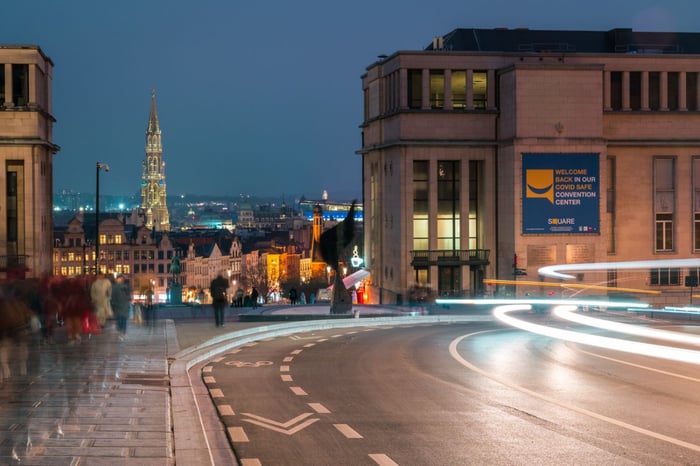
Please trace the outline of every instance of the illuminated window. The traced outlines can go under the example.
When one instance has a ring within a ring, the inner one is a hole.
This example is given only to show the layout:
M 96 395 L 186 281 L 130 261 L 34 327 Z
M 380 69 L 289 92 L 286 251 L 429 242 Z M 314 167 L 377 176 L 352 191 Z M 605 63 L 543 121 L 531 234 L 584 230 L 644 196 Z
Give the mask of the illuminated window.
M 445 87 L 444 70 L 430 70 L 430 104 L 431 108 L 436 109 L 444 108 L 444 93 Z
M 437 186 L 438 207 L 437 222 L 437 249 L 444 250 L 459 250 L 461 246 L 460 243 L 460 212 L 459 208 L 460 198 L 460 180 L 459 176 L 460 166 L 460 161 L 438 161 Z
M 428 161 L 413 161 L 413 250 L 429 250 L 429 245 L 428 189 Z
M 487 91 L 488 87 L 487 76 L 487 71 L 476 71 L 473 73 L 472 86 L 473 90 L 474 108 L 481 109 L 486 109 L 487 105 Z
M 452 72 L 451 82 L 452 100 L 452 107 L 456 109 L 462 109 L 466 107 L 466 72 L 464 71 L 456 70 Z

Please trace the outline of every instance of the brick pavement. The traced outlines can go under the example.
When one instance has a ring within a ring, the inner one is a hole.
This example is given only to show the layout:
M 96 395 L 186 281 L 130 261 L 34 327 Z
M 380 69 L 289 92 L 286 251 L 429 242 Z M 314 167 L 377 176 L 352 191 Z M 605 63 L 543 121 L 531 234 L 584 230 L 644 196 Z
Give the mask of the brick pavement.
M 36 335 L 22 344 L 15 342 L 8 346 L 10 376 L 0 386 L 0 464 L 45 465 L 175 465 L 170 409 L 167 351 L 168 344 L 173 344 L 167 333 L 174 333 L 171 322 L 159 322 L 153 332 L 145 328 L 130 327 L 125 341 L 120 341 L 116 332 L 112 328 L 74 345 L 68 343 L 61 328 L 55 332 L 55 343 L 43 345 Z M 26 373 L 21 367 L 26 355 Z

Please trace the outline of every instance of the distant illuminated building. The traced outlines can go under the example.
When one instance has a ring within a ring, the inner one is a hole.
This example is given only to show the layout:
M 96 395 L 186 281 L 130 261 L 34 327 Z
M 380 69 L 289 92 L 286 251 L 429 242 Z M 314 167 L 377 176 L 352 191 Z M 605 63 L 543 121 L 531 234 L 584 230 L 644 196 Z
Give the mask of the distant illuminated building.
M 327 191 L 323 191 L 323 199 L 307 199 L 302 197 L 299 202 L 299 208 L 303 216 L 312 222 L 314 218 L 314 210 L 317 206 L 321 208 L 321 212 L 324 220 L 329 220 L 340 221 L 344 220 L 352 204 L 352 201 L 344 202 L 332 201 L 328 200 L 328 196 Z M 360 202 L 356 203 L 355 220 L 363 221 L 363 206 Z
M 141 207 L 145 213 L 146 221 L 145 226 L 156 231 L 170 231 L 169 215 L 166 203 L 165 163 L 162 156 L 162 147 L 161 132 L 156 111 L 155 90 L 152 90 L 152 100 L 148 126 L 146 134 L 146 158 L 143 163 L 143 170 L 141 186 Z

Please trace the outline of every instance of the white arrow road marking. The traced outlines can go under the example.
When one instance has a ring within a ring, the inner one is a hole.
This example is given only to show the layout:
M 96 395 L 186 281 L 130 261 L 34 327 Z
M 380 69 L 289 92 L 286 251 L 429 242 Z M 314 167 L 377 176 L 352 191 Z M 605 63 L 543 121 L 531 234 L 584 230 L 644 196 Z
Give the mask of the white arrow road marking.
M 254 419 L 244 419 L 244 421 L 281 433 L 288 435 L 292 435 L 310 425 L 321 419 L 318 418 L 308 419 L 295 427 L 290 429 L 287 428 L 313 415 L 315 413 L 304 413 L 284 423 L 282 423 L 249 413 L 243 413 L 243 415 Z

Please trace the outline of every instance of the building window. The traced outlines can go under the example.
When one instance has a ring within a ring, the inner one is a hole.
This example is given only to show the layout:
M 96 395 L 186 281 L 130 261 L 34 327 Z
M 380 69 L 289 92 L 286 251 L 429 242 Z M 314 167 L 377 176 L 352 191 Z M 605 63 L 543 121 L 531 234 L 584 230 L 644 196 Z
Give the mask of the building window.
M 437 249 L 442 250 L 450 250 L 455 251 L 460 249 L 460 215 L 459 204 L 460 198 L 459 194 L 460 190 L 460 161 L 438 161 L 437 185 L 438 197 L 437 236 Z
M 699 110 L 697 103 L 697 87 L 698 73 L 694 72 L 687 72 L 686 75 L 686 101 L 687 109 L 691 111 L 695 111 Z
M 466 108 L 466 72 L 464 71 L 456 70 L 452 72 L 451 81 L 452 103 L 452 107 L 456 109 L 462 109 Z
M 428 161 L 413 161 L 413 250 L 429 250 L 429 216 L 428 209 L 429 187 L 429 165 Z
M 26 106 L 28 102 L 29 88 L 29 72 L 28 65 L 14 64 L 12 67 L 12 85 L 13 101 L 15 106 Z
M 696 252 L 700 251 L 700 157 L 697 156 L 692 158 L 692 174 L 693 196 L 692 202 L 693 204 L 693 250 Z
M 610 72 L 610 90 L 611 108 L 614 110 L 618 110 L 622 109 L 622 72 Z
M 668 106 L 669 110 L 678 110 L 679 106 L 679 72 L 669 72 L 667 75 L 668 84 L 667 91 Z
M 615 211 L 616 203 L 616 160 L 615 156 L 607 156 L 607 170 L 608 176 L 607 183 L 608 187 L 607 191 L 606 208 L 606 213 L 608 220 L 608 241 L 607 252 L 612 255 L 616 250 L 615 236 L 616 232 L 616 215 Z
M 430 106 L 434 109 L 440 109 L 444 108 L 444 93 L 445 87 L 444 70 L 430 70 Z
M 641 72 L 629 72 L 629 84 L 630 110 L 641 110 Z
M 648 76 L 649 80 L 649 106 L 650 110 L 659 110 L 660 106 L 660 72 L 649 72 Z
M 656 157 L 653 162 L 654 164 L 654 201 L 655 223 L 655 248 L 656 252 L 664 252 L 673 251 L 674 247 L 674 217 L 675 195 L 675 159 L 670 157 Z
M 23 214 L 24 210 L 24 166 L 22 161 L 8 161 L 6 167 L 6 191 L 5 195 L 6 205 L 5 211 L 7 248 L 7 255 L 19 255 L 24 253 L 24 218 Z
M 487 109 L 487 89 L 488 91 L 487 72 L 485 71 L 474 71 L 473 74 L 472 84 L 473 92 L 473 104 L 474 108 L 479 109 Z
M 478 249 L 480 246 L 480 235 L 479 235 L 481 220 L 480 204 L 481 202 L 480 189 L 481 191 L 480 181 L 482 178 L 482 173 L 483 163 L 480 161 L 469 161 L 469 216 L 468 249 Z
M 0 64 L 0 107 L 4 106 L 5 100 L 5 64 L 1 63 Z
M 650 285 L 669 286 L 680 286 L 680 269 L 676 268 L 660 268 L 658 269 L 650 269 Z
M 408 104 L 409 108 L 418 109 L 422 108 L 422 70 L 418 69 L 409 69 L 407 74 L 408 80 L 408 84 L 407 88 L 408 92 Z

